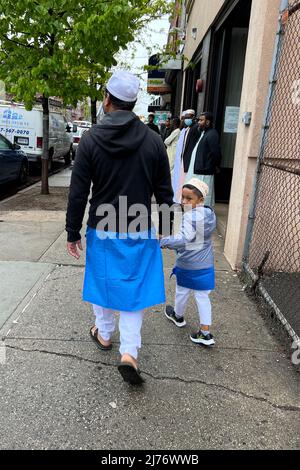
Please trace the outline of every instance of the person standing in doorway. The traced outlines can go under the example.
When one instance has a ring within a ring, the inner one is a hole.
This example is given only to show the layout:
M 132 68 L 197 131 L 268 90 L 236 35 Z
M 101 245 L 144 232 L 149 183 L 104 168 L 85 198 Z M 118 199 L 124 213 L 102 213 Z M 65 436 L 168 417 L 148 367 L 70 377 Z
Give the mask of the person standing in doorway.
M 186 129 L 184 144 L 182 154 L 182 161 L 183 165 L 184 173 L 186 173 L 186 162 L 190 160 L 193 151 L 195 146 L 198 141 L 199 137 L 199 130 L 195 111 L 192 109 L 190 109 L 185 112 L 185 117 L 184 122 Z
M 172 118 L 168 117 L 163 128 L 162 130 L 161 128 L 161 136 L 163 140 L 163 143 L 169 137 L 172 132 L 171 119 Z
M 144 309 L 164 302 L 165 298 L 162 257 L 151 219 L 151 201 L 153 194 L 158 204 L 166 204 L 172 207 L 173 201 L 169 163 L 165 148 L 161 138 L 144 125 L 132 111 L 136 103 L 139 87 L 139 80 L 129 72 L 120 70 L 114 73 L 107 84 L 103 104 L 105 115 L 101 123 L 92 127 L 82 138 L 77 151 L 77 155 L 72 174 L 66 221 L 66 228 L 68 235 L 67 249 L 70 255 L 79 259 L 79 252 L 82 248 L 80 232 L 91 185 L 92 190 L 86 236 L 87 245 L 85 275 L 83 290 L 83 300 L 92 303 L 96 319 L 95 324 L 90 330 L 90 335 L 97 347 L 103 351 L 109 351 L 112 347 L 112 337 L 116 324 L 115 311 L 119 311 L 120 348 L 121 360 L 118 369 L 124 380 L 132 384 L 140 384 L 144 381 L 137 365 L 138 352 L 141 346 L 141 331 Z M 135 224 L 136 214 L 140 212 L 141 207 L 145 209 L 144 218 L 139 219 L 139 224 Z M 163 234 L 161 226 L 159 234 Z
M 147 126 L 152 130 L 158 134 L 160 135 L 160 132 L 158 127 L 154 122 L 155 117 L 155 113 L 150 112 L 148 116 L 148 121 Z
M 205 205 L 212 207 L 215 205 L 214 175 L 218 166 L 220 165 L 222 157 L 218 133 L 213 126 L 214 122 L 213 114 L 209 112 L 205 112 L 200 115 L 198 124 L 200 132 L 200 138 L 195 146 L 190 158 L 185 161 L 184 166 L 184 170 L 186 174 L 185 181 L 186 182 L 193 178 L 199 179 L 207 184 L 209 188 L 209 193 L 205 200 Z
M 186 162 L 190 161 L 193 150 L 199 138 L 199 129 L 195 117 L 195 112 L 193 109 L 189 109 L 184 112 L 184 127 L 179 138 L 177 147 L 176 151 L 176 155 L 174 167 L 174 172 L 172 182 L 174 193 L 174 201 L 179 204 L 181 203 L 181 197 L 182 187 L 185 180 L 186 174 Z

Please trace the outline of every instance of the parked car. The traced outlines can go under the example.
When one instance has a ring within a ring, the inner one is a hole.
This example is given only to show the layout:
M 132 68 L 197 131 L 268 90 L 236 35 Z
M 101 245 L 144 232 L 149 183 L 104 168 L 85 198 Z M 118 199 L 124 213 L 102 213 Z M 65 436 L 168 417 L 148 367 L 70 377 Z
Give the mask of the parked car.
M 37 107 L 32 109 L 31 111 L 27 111 L 23 105 L 12 105 L 11 103 L 2 101 L 0 104 L 0 133 L 6 137 L 10 142 L 21 146 L 21 148 L 27 155 L 29 162 L 40 162 L 42 154 L 43 140 L 43 114 L 42 109 Z M 72 151 L 72 139 L 71 130 L 64 116 L 57 112 L 50 112 L 49 119 L 49 170 L 54 160 L 64 159 L 66 163 L 70 162 Z
M 79 127 L 83 127 L 88 128 L 92 127 L 92 123 L 89 121 L 84 121 L 76 120 L 72 122 L 74 123 L 73 124 L 77 125 Z
M 76 153 L 78 145 L 79 145 L 81 138 L 84 133 L 85 132 L 89 130 L 90 126 L 80 127 L 77 123 L 77 127 L 76 132 L 73 132 L 73 147 L 72 145 L 73 152 L 73 158 L 75 158 Z M 74 121 L 73 124 L 74 126 Z
M 26 182 L 28 175 L 28 159 L 25 153 L 21 149 L 20 145 L 16 144 L 12 144 L 7 138 L 0 134 L 0 184 L 1 184 L 16 180 L 21 184 L 23 184 Z

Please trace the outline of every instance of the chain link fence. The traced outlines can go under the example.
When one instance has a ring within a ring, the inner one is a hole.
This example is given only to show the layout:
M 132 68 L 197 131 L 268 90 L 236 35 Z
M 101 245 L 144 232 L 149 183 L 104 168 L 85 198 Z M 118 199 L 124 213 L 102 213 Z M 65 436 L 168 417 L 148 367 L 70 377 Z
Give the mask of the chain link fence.
M 276 313 L 294 340 L 299 342 L 300 330 L 300 169 L 300 6 L 300 0 L 286 0 L 282 5 L 270 86 L 268 103 L 263 131 L 261 150 L 258 162 L 254 193 L 249 218 L 244 256 L 244 267 L 249 284 L 253 290 L 263 296 Z

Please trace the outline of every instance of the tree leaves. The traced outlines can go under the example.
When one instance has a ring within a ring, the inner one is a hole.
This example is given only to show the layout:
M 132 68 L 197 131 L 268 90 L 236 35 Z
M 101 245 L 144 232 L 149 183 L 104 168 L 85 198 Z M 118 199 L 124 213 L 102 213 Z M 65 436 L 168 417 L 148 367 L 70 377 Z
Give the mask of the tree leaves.
M 20 2 L 13 0 L 0 0 L 0 79 L 4 80 L 8 88 L 14 91 L 19 99 L 24 101 L 28 107 L 33 105 L 37 92 L 46 96 L 60 96 L 67 105 L 88 96 L 100 98 L 102 93 L 101 86 L 107 78 L 107 72 L 116 62 L 114 56 L 130 42 L 134 39 L 136 32 L 151 19 L 167 12 L 170 7 L 170 2 L 159 0 L 57 0 L 53 1 L 47 0 L 24 0 Z

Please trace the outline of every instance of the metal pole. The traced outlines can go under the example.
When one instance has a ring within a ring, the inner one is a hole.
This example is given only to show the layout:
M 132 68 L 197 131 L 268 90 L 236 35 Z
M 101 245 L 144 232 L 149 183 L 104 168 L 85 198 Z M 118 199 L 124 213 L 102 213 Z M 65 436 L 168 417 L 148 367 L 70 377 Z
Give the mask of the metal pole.
M 254 184 L 250 204 L 248 222 L 245 240 L 243 259 L 243 265 L 247 264 L 249 259 L 250 246 L 253 232 L 255 217 L 259 184 L 261 169 L 261 165 L 264 153 L 265 136 L 269 128 L 269 112 L 271 108 L 273 93 L 276 83 L 276 76 L 279 53 L 282 41 L 282 24 L 281 19 L 282 13 L 288 9 L 289 5 L 289 0 L 281 0 L 280 13 L 278 24 L 278 31 L 277 31 L 272 63 L 269 86 L 269 89 L 264 112 L 264 122 L 261 135 L 260 150 L 254 180 Z

